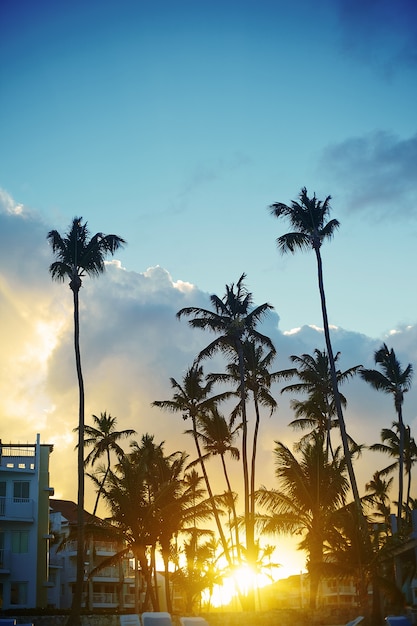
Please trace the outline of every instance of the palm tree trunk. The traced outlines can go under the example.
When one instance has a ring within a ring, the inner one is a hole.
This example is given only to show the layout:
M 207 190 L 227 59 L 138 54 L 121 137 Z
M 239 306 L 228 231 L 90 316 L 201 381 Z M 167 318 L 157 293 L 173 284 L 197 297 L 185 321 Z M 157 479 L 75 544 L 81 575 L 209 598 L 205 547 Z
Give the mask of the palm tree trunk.
M 245 371 L 242 343 L 239 340 L 237 348 L 239 366 L 240 382 L 241 409 L 242 419 L 242 457 L 244 488 L 244 509 L 246 540 L 246 548 L 249 561 L 251 564 L 255 562 L 254 545 L 254 521 L 252 518 L 250 507 L 250 498 L 249 475 L 248 466 L 247 443 L 247 423 L 246 402 L 245 379 Z
M 330 336 L 323 277 L 322 261 L 319 246 L 315 246 L 315 251 L 317 260 L 318 272 L 318 279 L 321 303 L 324 331 L 327 353 L 328 353 L 332 384 L 336 409 L 344 452 L 353 495 L 358 511 L 362 511 L 360 499 L 355 475 L 352 462 L 346 431 L 345 423 L 338 388 L 337 377 L 333 353 Z
M 396 399 L 396 407 L 398 416 L 399 428 L 399 470 L 398 483 L 399 487 L 398 500 L 398 510 L 397 531 L 399 534 L 401 530 L 402 520 L 403 497 L 404 473 L 404 447 L 405 441 L 404 426 L 402 412 L 402 401 Z
M 227 470 L 224 454 L 220 454 L 223 470 L 231 501 L 231 505 L 233 517 L 233 523 L 235 532 L 236 550 L 238 561 L 240 564 L 241 560 L 241 553 L 240 546 L 239 535 L 236 510 L 234 498 Z
M 164 568 L 165 586 L 165 599 L 167 608 L 167 612 L 171 614 L 172 612 L 171 591 L 170 586 L 169 563 L 169 551 L 166 547 L 162 549 L 163 555 Z
M 98 507 L 99 499 L 103 490 L 104 485 L 106 481 L 111 466 L 110 451 L 111 450 L 107 449 L 107 467 L 102 481 L 99 487 L 93 511 L 93 515 L 95 515 Z
M 79 389 L 79 413 L 78 436 L 78 485 L 77 508 L 77 550 L 76 573 L 76 582 L 70 615 L 67 624 L 73 626 L 78 626 L 81 622 L 81 612 L 84 575 L 85 548 L 84 547 L 84 406 L 85 402 L 84 395 L 84 386 L 81 365 L 79 334 L 79 288 L 77 284 L 72 287 L 73 292 L 74 312 L 74 343 L 76 367 Z
M 255 517 L 255 483 L 256 461 L 257 446 L 260 418 L 259 407 L 256 394 L 254 392 L 254 403 L 256 419 L 253 438 L 253 443 L 251 465 L 251 475 L 250 498 L 250 509 L 253 520 Z
M 229 566 L 233 566 L 233 563 L 221 523 L 215 503 L 213 494 L 207 473 L 204 461 L 203 460 L 197 434 L 196 420 L 195 416 L 191 416 L 193 429 L 193 435 L 196 448 L 206 486 L 217 527 L 220 537 L 220 539 L 225 556 Z

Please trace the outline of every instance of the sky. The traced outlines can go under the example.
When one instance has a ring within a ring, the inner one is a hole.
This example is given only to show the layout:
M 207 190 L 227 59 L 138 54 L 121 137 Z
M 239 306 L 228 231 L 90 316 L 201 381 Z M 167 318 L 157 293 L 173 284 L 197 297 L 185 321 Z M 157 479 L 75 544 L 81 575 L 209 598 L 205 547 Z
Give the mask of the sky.
M 34 442 L 39 431 L 42 441 L 54 444 L 50 476 L 58 497 L 76 499 L 74 428 L 77 422 L 77 389 L 72 342 L 72 297 L 67 285 L 52 283 L 47 269 L 53 258 L 45 236 L 51 228 L 64 233 L 75 215 L 87 220 L 91 232 L 114 233 L 128 240 L 99 280 L 85 279 L 81 293 L 81 346 L 86 389 L 86 416 L 106 411 L 117 416 L 119 426 L 153 434 L 168 450 L 192 448 L 181 419 L 150 407 L 152 400 L 170 398 L 170 376 L 179 381 L 199 350 L 213 338 L 174 318 L 183 306 L 208 306 L 209 294 L 223 295 L 226 284 L 235 283 L 243 272 L 256 304 L 268 302 L 275 308 L 262 326 L 277 347 L 276 370 L 290 367 L 289 356 L 324 348 L 314 253 L 280 256 L 275 241 L 288 228 L 269 214 L 269 204 L 295 200 L 303 186 L 322 199 L 331 194 L 332 215 L 342 223 L 334 238 L 322 248 L 329 319 L 342 370 L 357 364 L 372 368 L 374 351 L 384 342 L 394 348 L 403 366 L 417 361 L 417 291 L 414 286 L 417 255 L 417 4 L 412 0 L 301 0 L 99 1 L 58 3 L 47 0 L 3 0 L 0 7 L 0 343 L 0 409 L 2 442 Z M 379 432 L 394 420 L 392 401 L 355 379 L 343 390 L 348 399 L 347 427 L 352 436 L 368 444 L 379 441 Z M 288 399 L 277 391 L 278 412 L 262 421 L 259 484 L 274 486 L 273 441 L 294 442 Z M 360 491 L 380 461 L 369 452 L 358 463 Z M 416 424 L 416 390 L 406 396 L 405 422 Z M 208 372 L 222 367 L 217 360 L 204 366 Z

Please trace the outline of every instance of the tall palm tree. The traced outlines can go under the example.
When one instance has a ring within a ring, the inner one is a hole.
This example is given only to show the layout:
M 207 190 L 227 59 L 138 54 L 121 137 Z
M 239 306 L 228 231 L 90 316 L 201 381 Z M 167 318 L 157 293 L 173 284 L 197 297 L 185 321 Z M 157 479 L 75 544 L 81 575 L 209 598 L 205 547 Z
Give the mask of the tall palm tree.
M 121 237 L 112 234 L 106 235 L 100 232 L 90 238 L 86 223 L 82 224 L 82 217 L 75 217 L 66 234 L 62 237 L 57 230 L 49 231 L 47 238 L 50 243 L 56 259 L 49 267 L 49 271 L 53 280 L 62 281 L 69 278 L 69 286 L 73 293 L 74 321 L 74 344 L 76 367 L 79 389 L 78 450 L 78 491 L 77 502 L 78 506 L 77 519 L 78 531 L 77 568 L 76 586 L 71 614 L 69 622 L 75 624 L 80 623 L 80 618 L 84 572 L 84 461 L 84 385 L 81 364 L 79 332 L 79 293 L 84 276 L 98 276 L 104 272 L 106 255 L 113 255 L 125 242 Z
M 271 214 L 278 218 L 287 218 L 293 231 L 285 234 L 277 238 L 277 246 L 281 253 L 293 253 L 297 250 L 305 250 L 314 249 L 317 263 L 317 270 L 326 348 L 329 360 L 336 411 L 352 490 L 359 516 L 361 515 L 361 506 L 358 488 L 353 466 L 339 392 L 335 362 L 330 335 L 329 325 L 324 286 L 323 271 L 321 252 L 321 247 L 324 240 L 331 239 L 340 225 L 337 219 L 328 219 L 331 209 L 330 204 L 331 196 L 327 196 L 324 201 L 317 200 L 315 193 L 311 199 L 307 193 L 307 188 L 303 187 L 299 195 L 299 201 L 292 201 L 290 206 L 283 203 L 275 203 L 270 206 Z
M 394 400 L 394 404 L 398 419 L 399 433 L 399 454 L 398 477 L 399 486 L 398 501 L 398 514 L 397 528 L 400 533 L 403 501 L 404 459 L 405 430 L 403 421 L 402 408 L 404 400 L 404 394 L 410 389 L 413 375 L 413 366 L 409 364 L 403 369 L 393 349 L 389 350 L 387 346 L 384 342 L 381 347 L 375 351 L 374 356 L 375 364 L 379 366 L 381 370 L 363 368 L 360 373 L 361 377 L 367 382 L 376 390 L 392 395 Z
M 216 406 L 217 401 L 223 397 L 227 397 L 227 393 L 217 397 L 211 395 L 214 383 L 213 381 L 205 381 L 202 366 L 195 363 L 186 371 L 182 383 L 177 382 L 174 378 L 170 378 L 171 386 L 175 391 L 171 400 L 155 401 L 151 405 L 176 413 L 181 413 L 184 420 L 190 419 L 192 424 L 192 433 L 197 453 L 197 457 L 199 461 L 212 507 L 212 509 L 224 553 L 229 565 L 232 566 L 232 560 L 211 486 L 205 464 L 198 436 L 197 423 L 200 417 L 205 415 Z
M 306 394 L 307 398 L 303 400 L 291 400 L 291 407 L 295 410 L 296 419 L 289 424 L 295 428 L 305 429 L 311 426 L 322 431 L 326 436 L 328 450 L 331 451 L 330 430 L 337 425 L 335 401 L 328 355 L 316 348 L 313 355 L 303 353 L 301 356 L 291 355 L 290 360 L 299 367 L 281 371 L 282 376 L 286 378 L 298 376 L 298 382 L 287 385 L 281 389 L 281 394 L 286 392 Z M 339 385 L 353 376 L 361 366 L 357 365 L 343 372 L 338 369 L 335 374 Z M 347 402 L 345 397 L 339 390 L 339 396 L 342 406 L 346 407 Z M 340 356 L 340 351 L 334 357 L 335 366 Z
M 213 310 L 197 307 L 186 307 L 177 312 L 177 318 L 190 317 L 189 322 L 191 327 L 211 331 L 218 336 L 198 354 L 197 360 L 212 356 L 216 352 L 220 351 L 230 359 L 237 359 L 239 368 L 240 382 L 242 427 L 242 457 L 244 492 L 244 508 L 247 554 L 255 559 L 254 521 L 250 512 L 250 491 L 247 444 L 248 428 L 247 424 L 245 378 L 245 367 L 243 347 L 245 340 L 255 341 L 272 351 L 276 350 L 271 339 L 257 330 L 256 326 L 272 307 L 268 302 L 253 308 L 253 296 L 247 289 L 244 282 L 246 275 L 242 274 L 236 284 L 226 285 L 226 292 L 222 299 L 214 294 L 209 297 Z
M 94 516 L 96 513 L 101 492 L 111 466 L 111 452 L 115 453 L 118 459 L 122 457 L 124 453 L 118 442 L 136 434 L 136 431 L 132 429 L 127 429 L 120 431 L 116 430 L 117 417 L 113 417 L 105 411 L 100 414 L 100 416 L 92 415 L 94 426 L 86 424 L 84 430 L 85 435 L 84 442 L 84 447 L 92 447 L 92 449 L 85 458 L 84 463 L 86 467 L 89 463 L 93 467 L 98 460 L 104 455 L 106 455 L 107 465 L 98 489 L 97 495 L 93 511 Z M 79 431 L 77 426 L 73 431 Z
M 320 574 L 323 566 L 324 543 L 334 532 L 335 516 L 339 508 L 344 505 L 349 485 L 346 475 L 346 460 L 336 449 L 334 457 L 330 459 L 325 448 L 323 434 L 315 432 L 310 440 L 306 440 L 300 451 L 300 460 L 282 442 L 276 442 L 275 452 L 276 474 L 279 488 L 270 490 L 263 488 L 257 491 L 257 500 L 266 512 L 257 516 L 257 524 L 263 533 L 295 533 L 303 536 L 298 548 L 306 551 L 308 555 L 308 568 L 310 576 L 310 606 L 315 607 Z

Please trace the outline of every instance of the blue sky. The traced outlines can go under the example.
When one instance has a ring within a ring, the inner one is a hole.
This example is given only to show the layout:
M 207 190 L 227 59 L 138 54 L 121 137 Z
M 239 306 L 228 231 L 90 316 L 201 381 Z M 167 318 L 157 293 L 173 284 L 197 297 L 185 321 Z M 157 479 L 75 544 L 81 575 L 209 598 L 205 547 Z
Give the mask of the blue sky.
M 404 364 L 417 361 L 417 292 L 415 285 L 417 218 L 417 4 L 412 0 L 226 1 L 99 1 L 60 3 L 49 1 L 4 0 L 1 4 L 0 73 L 0 277 L 2 361 L 0 381 L 0 414 L 9 421 L 7 439 L 34 440 L 36 432 L 56 443 L 56 450 L 72 451 L 77 400 L 71 343 L 71 300 L 69 291 L 51 283 L 47 270 L 51 257 L 45 234 L 52 228 L 64 231 L 75 214 L 86 218 L 92 231 L 114 232 L 129 241 L 104 279 L 84 284 L 82 325 L 88 394 L 87 415 L 107 410 L 120 416 L 121 426 L 152 430 L 163 438 L 183 428 L 165 416 L 152 417 L 150 401 L 169 397 L 169 376 L 179 378 L 207 338 L 195 335 L 175 320 L 175 311 L 190 303 L 207 303 L 207 293 L 223 294 L 225 283 L 236 282 L 243 271 L 257 304 L 268 300 L 276 309 L 269 326 L 279 353 L 278 369 L 288 367 L 288 356 L 322 347 L 321 316 L 313 254 L 280 257 L 274 241 L 287 227 L 269 215 L 267 208 L 273 201 L 291 202 L 304 185 L 321 198 L 332 195 L 333 214 L 342 224 L 333 241 L 322 247 L 329 315 L 344 369 L 360 362 L 371 367 L 373 351 L 384 341 L 394 346 Z M 355 382 L 349 403 L 349 427 L 374 442 L 381 427 L 391 425 L 391 403 Z M 281 430 L 291 420 L 284 400 L 276 421 L 266 425 L 262 445 L 270 451 L 273 440 L 292 436 Z M 71 476 L 60 472 L 63 455 L 53 461 L 63 497 L 75 497 Z M 408 423 L 416 418 L 410 391 Z M 270 461 L 265 480 L 274 472 Z
M 284 329 L 320 321 L 315 293 L 313 259 L 279 259 L 273 240 L 286 228 L 269 216 L 266 207 L 274 201 L 290 202 L 304 185 L 322 197 L 332 194 L 334 214 L 343 225 L 331 249 L 326 250 L 330 313 L 334 323 L 377 336 L 400 323 L 412 323 L 414 301 L 407 271 L 394 271 L 393 255 L 406 267 L 415 261 L 417 140 L 416 117 L 416 2 L 281 1 L 271 2 L 75 2 L 70 5 L 41 1 L 3 2 L 1 56 L 3 98 L 0 105 L 2 125 L 1 185 L 17 200 L 63 230 L 73 214 L 84 215 L 93 229 L 119 233 L 130 242 L 121 258 L 127 268 L 140 271 L 159 263 L 177 279 L 187 280 L 213 292 L 245 271 L 258 299 L 271 301 L 279 311 Z M 387 282 L 396 293 L 383 294 Z

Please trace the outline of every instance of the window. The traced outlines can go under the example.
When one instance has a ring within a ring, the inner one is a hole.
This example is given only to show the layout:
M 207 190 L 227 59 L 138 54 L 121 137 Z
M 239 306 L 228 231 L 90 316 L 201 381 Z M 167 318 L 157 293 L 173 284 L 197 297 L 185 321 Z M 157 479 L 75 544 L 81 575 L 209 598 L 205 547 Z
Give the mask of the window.
M 11 590 L 10 605 L 27 605 L 27 592 L 28 582 L 15 582 L 11 581 Z
M 29 532 L 25 530 L 23 531 L 12 531 L 12 553 L 17 554 L 28 553 L 29 536 Z
M 29 481 L 15 481 L 13 484 L 13 496 L 15 501 L 27 501 L 29 498 Z

